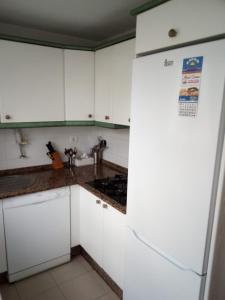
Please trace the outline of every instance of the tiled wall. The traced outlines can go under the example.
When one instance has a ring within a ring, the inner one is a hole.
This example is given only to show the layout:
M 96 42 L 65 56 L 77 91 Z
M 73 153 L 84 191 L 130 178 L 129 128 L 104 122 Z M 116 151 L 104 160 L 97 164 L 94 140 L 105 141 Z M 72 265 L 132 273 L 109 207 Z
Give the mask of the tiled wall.
M 23 159 L 20 159 L 19 147 L 17 143 L 16 144 L 15 130 L 9 129 L 0 129 L 0 170 L 7 169 L 29 166 L 41 165 L 51 163 L 47 155 L 46 156 L 47 149 L 45 145 L 48 141 L 52 141 L 54 146 L 61 154 L 63 160 L 67 160 L 63 153 L 65 147 L 77 146 L 77 148 L 86 153 L 90 152 L 90 148 L 97 143 L 97 137 L 100 136 L 107 140 L 108 146 L 104 153 L 104 159 L 105 159 L 123 166 L 127 168 L 128 162 L 129 129 L 110 129 L 95 127 L 59 127 L 55 128 L 45 128 L 23 129 L 23 131 L 28 140 L 28 144 L 25 148 L 27 158 Z M 74 136 L 75 140 L 75 144 L 72 140 Z

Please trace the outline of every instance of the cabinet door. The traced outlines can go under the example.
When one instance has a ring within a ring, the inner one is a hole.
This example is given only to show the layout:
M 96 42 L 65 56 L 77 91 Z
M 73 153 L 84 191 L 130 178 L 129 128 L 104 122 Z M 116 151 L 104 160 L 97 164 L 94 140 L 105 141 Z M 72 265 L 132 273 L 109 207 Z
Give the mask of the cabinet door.
M 40 46 L 0 40 L 0 97 L 2 105 L 2 122 L 26 122 L 49 121 L 64 121 L 64 115 L 63 60 L 63 50 L 54 48 Z
M 94 115 L 94 52 L 88 51 L 65 50 L 64 54 L 65 66 L 65 100 L 66 120 L 93 120 L 94 118 L 93 113 Z
M 79 185 L 75 185 L 70 187 L 71 195 L 71 247 L 74 247 L 79 245 L 80 243 L 80 187 Z
M 197 40 L 217 35 L 224 34 L 225 30 L 225 2 L 222 0 L 188 0 L 190 1 L 182 0 L 172 0 L 138 15 L 137 19 L 136 50 L 136 54 L 175 45 Z M 175 29 L 177 33 L 175 36 L 170 37 L 169 34 L 170 29 Z
M 125 226 L 126 216 L 115 209 L 108 205 L 103 211 L 103 268 L 114 281 L 123 289 L 124 260 L 125 242 Z
M 95 118 L 97 121 L 106 122 L 112 123 L 112 109 L 111 96 L 112 90 L 111 86 L 112 82 L 112 47 L 108 47 L 103 49 L 99 50 L 95 53 Z
M 82 188 L 80 190 L 80 244 L 97 263 L 102 267 L 102 245 L 103 223 L 103 210 L 101 206 L 101 201 L 95 196 L 86 190 Z
M 129 125 L 130 113 L 131 90 L 132 74 L 132 65 L 134 57 L 135 47 L 135 39 L 134 39 L 114 45 L 112 49 L 112 93 L 113 115 L 113 123 L 118 124 L 125 125 Z
M 7 269 L 6 255 L 5 242 L 5 237 L 4 228 L 3 217 L 2 204 L 2 200 L 0 200 L 0 273 L 2 273 L 6 271 Z

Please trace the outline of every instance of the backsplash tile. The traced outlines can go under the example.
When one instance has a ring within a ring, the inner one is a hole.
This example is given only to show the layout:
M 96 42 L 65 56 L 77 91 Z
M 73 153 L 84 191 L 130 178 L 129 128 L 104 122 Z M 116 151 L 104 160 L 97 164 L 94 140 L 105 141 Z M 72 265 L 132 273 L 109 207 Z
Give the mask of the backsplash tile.
M 97 137 L 100 136 L 107 140 L 108 147 L 104 152 L 104 159 L 120 165 L 126 167 L 128 166 L 129 129 L 113 129 L 94 127 L 57 127 L 53 128 L 37 128 L 23 129 L 23 133 L 28 139 L 28 144 L 25 148 L 27 158 L 23 159 L 19 158 L 20 154 L 18 145 L 16 142 L 15 130 L 11 129 L 0 129 L 0 170 L 30 166 L 49 164 L 51 162 L 46 154 L 47 150 L 46 145 L 47 141 L 52 141 L 55 147 L 60 153 L 63 160 L 66 161 L 66 157 L 64 155 L 64 148 L 73 147 L 75 146 L 83 152 L 89 153 L 92 146 L 98 142 Z M 75 137 L 75 142 L 72 142 L 72 137 Z

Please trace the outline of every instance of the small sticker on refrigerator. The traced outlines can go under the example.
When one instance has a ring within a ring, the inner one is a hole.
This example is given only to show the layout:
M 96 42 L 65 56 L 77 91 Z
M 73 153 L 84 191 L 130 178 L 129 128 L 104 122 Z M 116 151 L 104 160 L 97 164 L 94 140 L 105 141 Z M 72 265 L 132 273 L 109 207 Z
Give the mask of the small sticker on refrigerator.
M 180 90 L 179 95 L 179 115 L 182 116 L 188 116 L 193 117 L 197 116 L 199 96 L 201 76 L 202 72 L 203 60 L 203 56 L 197 56 L 199 57 L 194 57 L 186 58 L 183 60 L 182 77 L 182 81 Z

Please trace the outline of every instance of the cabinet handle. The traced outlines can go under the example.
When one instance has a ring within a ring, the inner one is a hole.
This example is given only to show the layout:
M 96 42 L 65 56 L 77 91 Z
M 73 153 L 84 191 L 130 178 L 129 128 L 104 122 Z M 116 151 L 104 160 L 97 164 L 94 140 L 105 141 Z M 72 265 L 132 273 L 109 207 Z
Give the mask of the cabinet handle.
M 90 114 L 89 113 L 88 118 L 92 118 L 92 114 Z
M 10 120 L 11 118 L 11 116 L 7 114 L 6 116 L 5 114 L 5 118 L 6 120 Z
M 109 120 L 111 118 L 109 116 L 105 116 L 105 120 Z
M 108 205 L 107 204 L 103 204 L 102 207 L 106 209 L 108 208 Z
M 130 118 L 128 118 L 128 122 L 130 123 Z
M 169 30 L 168 35 L 170 38 L 176 37 L 177 35 L 177 31 L 176 30 L 172 28 L 172 29 Z
M 100 199 L 96 200 L 96 204 L 100 204 L 102 202 L 99 200 Z

